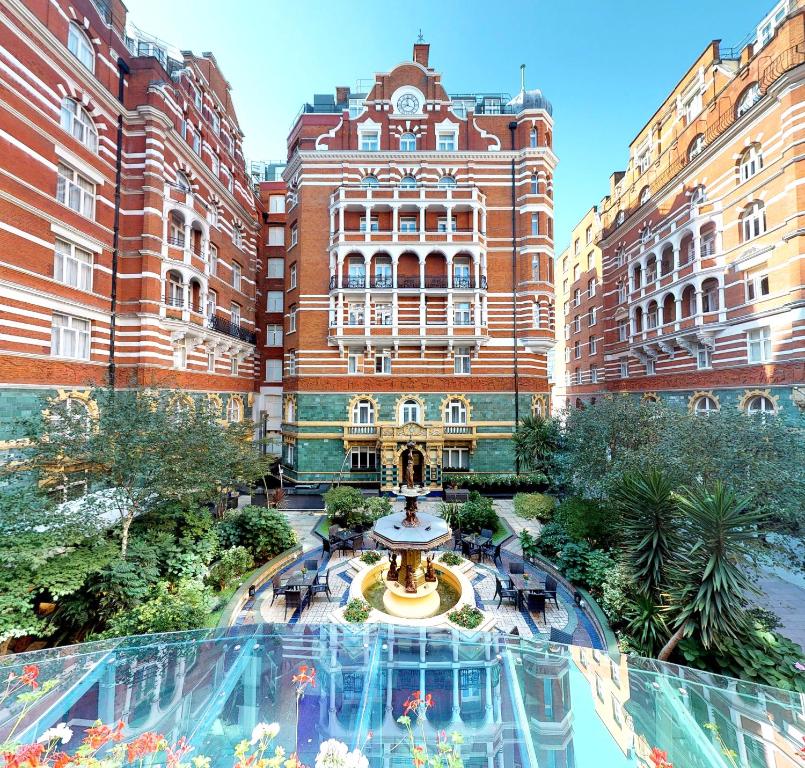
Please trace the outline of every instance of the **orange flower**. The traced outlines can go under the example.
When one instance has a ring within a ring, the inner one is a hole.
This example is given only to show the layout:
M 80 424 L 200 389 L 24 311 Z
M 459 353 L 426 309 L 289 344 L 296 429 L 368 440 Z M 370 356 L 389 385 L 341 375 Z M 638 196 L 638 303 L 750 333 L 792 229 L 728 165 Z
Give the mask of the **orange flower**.
M 39 675 L 39 667 L 36 665 L 27 665 L 23 668 L 23 672 L 20 678 L 20 682 L 34 689 L 40 685 L 36 681 Z
M 144 732 L 132 742 L 127 745 L 128 762 L 133 762 L 147 755 L 149 755 L 159 750 L 164 742 L 164 737 L 154 732 Z
M 45 748 L 45 744 L 39 743 L 20 746 L 15 753 L 6 753 L 3 755 L 5 762 L 5 768 L 19 768 L 24 765 L 27 768 L 35 768 L 40 765 L 40 758 Z
M 83 743 L 90 746 L 93 750 L 97 750 L 110 741 L 115 742 L 120 742 L 123 737 L 122 731 L 124 726 L 123 722 L 119 721 L 116 726 L 112 727 L 100 723 L 89 728 L 86 732 Z
M 425 755 L 425 750 L 423 745 L 417 745 L 412 747 L 412 751 L 413 763 L 416 768 L 420 768 L 426 764 Z
M 654 764 L 655 768 L 673 768 L 673 765 L 667 761 L 667 752 L 662 750 L 657 747 L 654 747 L 649 754 L 649 760 Z
M 73 758 L 66 753 L 62 752 L 58 752 L 53 755 L 53 768 L 64 768 L 72 762 Z
M 165 750 L 166 754 L 166 764 L 167 768 L 177 768 L 185 755 L 193 749 L 188 743 L 186 737 L 180 738 L 175 747 L 166 746 Z

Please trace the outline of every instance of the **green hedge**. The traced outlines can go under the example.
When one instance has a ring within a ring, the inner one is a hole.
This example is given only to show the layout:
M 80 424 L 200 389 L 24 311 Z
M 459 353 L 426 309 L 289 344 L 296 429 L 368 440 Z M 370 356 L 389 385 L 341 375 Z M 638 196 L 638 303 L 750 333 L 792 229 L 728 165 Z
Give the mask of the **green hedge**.
M 552 518 L 554 510 L 556 506 L 556 501 L 553 497 L 546 494 L 536 493 L 531 494 L 525 493 L 519 493 L 514 496 L 514 511 L 520 517 L 526 519 L 536 519 L 542 522 L 547 522 Z
M 448 474 L 443 475 L 443 486 L 448 487 L 454 485 L 460 488 L 475 489 L 504 488 L 508 489 L 546 487 L 548 483 L 547 476 L 539 472 L 530 472 L 517 475 L 513 473 L 503 474 L 476 474 L 472 473 Z

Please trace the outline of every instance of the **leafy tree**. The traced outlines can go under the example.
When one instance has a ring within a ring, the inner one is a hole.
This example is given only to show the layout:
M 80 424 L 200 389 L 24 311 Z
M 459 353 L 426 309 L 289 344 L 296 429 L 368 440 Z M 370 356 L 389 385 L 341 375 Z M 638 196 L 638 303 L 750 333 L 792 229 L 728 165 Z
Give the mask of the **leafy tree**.
M 469 498 L 461 507 L 460 519 L 462 531 L 466 533 L 478 533 L 485 528 L 494 532 L 497 528 L 499 519 L 491 499 L 482 496 L 476 491 L 470 491 Z
M 673 486 L 667 476 L 656 468 L 645 474 L 627 474 L 615 489 L 614 500 L 620 512 L 620 529 L 622 541 L 622 558 L 639 591 L 657 602 L 663 585 L 667 583 L 667 572 L 671 562 L 680 549 L 680 518 L 673 495 Z
M 245 547 L 237 546 L 224 551 L 216 563 L 210 568 L 208 580 L 220 590 L 232 581 L 248 571 L 254 566 L 254 557 Z
M 238 526 L 240 533 L 240 544 L 250 550 L 258 562 L 265 562 L 284 551 L 294 546 L 297 542 L 296 536 L 288 521 L 287 517 L 276 509 L 254 506 L 246 506 L 241 511 L 238 521 Z
M 746 575 L 749 561 L 748 543 L 757 536 L 757 526 L 764 520 L 763 516 L 749 509 L 749 499 L 739 497 L 718 480 L 711 489 L 696 487 L 687 490 L 676 500 L 686 520 L 686 539 L 691 545 L 684 558 L 677 558 L 671 569 L 672 586 L 669 597 L 669 610 L 673 617 L 671 626 L 676 629 L 657 657 L 667 661 L 681 639 L 695 634 L 706 650 L 722 641 L 739 639 L 747 630 L 748 621 L 745 610 L 745 594 L 758 591 Z
M 91 419 L 86 411 L 65 400 L 46 403 L 42 413 L 26 423 L 27 436 L 31 442 L 29 464 L 46 482 L 78 470 L 85 473 L 91 487 L 105 489 L 104 495 L 90 494 L 77 504 L 88 513 L 103 500 L 107 512 L 120 527 L 120 550 L 122 558 L 127 556 L 130 528 L 134 519 L 148 510 L 156 501 L 210 502 L 226 487 L 259 475 L 262 458 L 251 441 L 251 426 L 247 423 L 224 425 L 211 403 L 203 398 L 180 407 L 176 403 L 186 403 L 181 393 L 140 389 L 122 391 L 96 387 L 90 395 L 98 407 L 98 419 Z
M 336 487 L 332 487 L 322 495 L 325 503 L 330 522 L 339 525 L 346 526 L 346 522 L 350 513 L 364 506 L 364 499 L 363 495 L 359 489 L 351 486 L 340 486 Z
M 515 456 L 519 464 L 520 469 L 528 471 L 541 471 L 547 474 L 551 474 L 554 467 L 554 455 L 559 445 L 560 435 L 558 424 L 552 419 L 534 415 L 529 415 L 522 419 L 514 432 L 513 439 Z
M 555 521 L 564 527 L 570 537 L 578 541 L 584 541 L 594 548 L 605 547 L 613 543 L 618 533 L 617 516 L 617 511 L 612 504 L 576 497 L 568 497 L 557 508 L 554 515 Z

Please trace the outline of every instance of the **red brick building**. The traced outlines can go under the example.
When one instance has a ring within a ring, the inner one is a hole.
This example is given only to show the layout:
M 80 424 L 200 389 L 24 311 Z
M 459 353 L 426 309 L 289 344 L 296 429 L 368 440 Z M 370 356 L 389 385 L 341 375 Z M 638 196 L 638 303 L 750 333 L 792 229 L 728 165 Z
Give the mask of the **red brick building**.
M 228 84 L 212 54 L 175 51 L 131 25 L 120 0 L 7 0 L 1 6 L 0 131 L 0 253 L 0 385 L 4 408 L 0 444 L 7 448 L 12 437 L 9 417 L 37 408 L 36 395 L 43 391 L 76 397 L 90 383 L 104 382 L 112 371 L 118 386 L 140 383 L 174 386 L 214 399 L 225 419 L 249 417 L 254 390 L 255 312 L 258 225 L 254 195 L 246 173 L 239 127 Z

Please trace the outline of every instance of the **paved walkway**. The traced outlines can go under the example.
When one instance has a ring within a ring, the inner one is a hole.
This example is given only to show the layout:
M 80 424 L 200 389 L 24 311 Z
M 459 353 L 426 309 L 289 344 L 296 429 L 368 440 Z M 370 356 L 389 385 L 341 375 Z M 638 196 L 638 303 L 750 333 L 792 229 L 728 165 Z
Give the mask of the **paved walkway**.
M 516 537 L 505 544 L 507 550 L 522 557 L 522 550 L 519 540 L 519 534 L 524 529 L 529 531 L 534 537 L 538 537 L 543 524 L 536 520 L 524 519 L 515 514 L 514 509 L 513 500 L 507 499 L 495 499 L 494 504 L 495 508 L 499 516 L 504 519 Z

